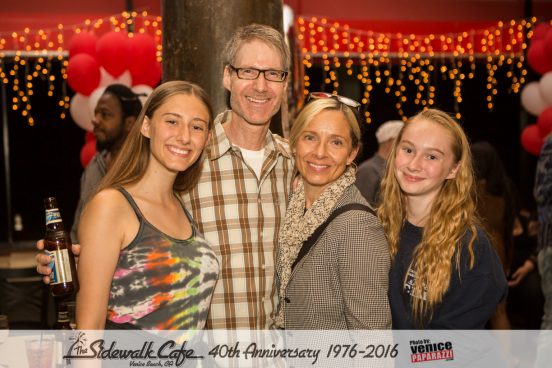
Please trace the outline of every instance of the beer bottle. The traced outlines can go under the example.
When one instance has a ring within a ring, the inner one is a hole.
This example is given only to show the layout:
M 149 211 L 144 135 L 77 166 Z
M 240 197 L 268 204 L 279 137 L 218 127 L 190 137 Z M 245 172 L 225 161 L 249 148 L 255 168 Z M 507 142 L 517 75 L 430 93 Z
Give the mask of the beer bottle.
M 68 349 L 71 344 L 69 342 L 71 335 L 67 330 L 71 330 L 69 313 L 67 304 L 64 302 L 58 302 L 57 305 L 58 315 L 57 320 L 54 326 L 54 330 L 60 330 L 60 333 L 55 334 L 56 344 L 56 352 L 53 354 L 56 358 L 56 363 L 55 367 L 58 368 L 66 367 L 70 365 L 70 361 L 68 359 L 65 365 L 63 359 L 64 355 L 69 354 Z
M 78 289 L 78 282 L 74 258 L 71 248 L 72 244 L 69 233 L 65 231 L 58 207 L 56 197 L 49 197 L 44 200 L 46 219 L 46 232 L 44 240 L 46 252 L 52 256 L 50 267 L 52 271 L 50 275 L 50 290 L 52 295 L 56 297 L 65 296 L 75 293 Z
M 65 303 L 61 302 L 58 306 L 58 315 L 56 323 L 54 327 L 54 329 L 59 330 L 71 330 L 69 314 L 67 306 Z

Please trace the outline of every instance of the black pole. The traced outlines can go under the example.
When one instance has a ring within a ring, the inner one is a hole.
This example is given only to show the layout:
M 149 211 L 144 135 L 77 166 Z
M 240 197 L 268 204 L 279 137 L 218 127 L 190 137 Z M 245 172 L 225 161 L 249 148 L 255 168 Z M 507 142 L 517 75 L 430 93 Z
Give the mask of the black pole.
M 128 11 L 130 15 L 130 16 L 131 21 L 133 17 L 132 15 L 133 9 L 134 11 L 133 0 L 126 0 L 126 11 Z M 128 33 L 133 33 L 134 31 L 134 22 L 132 21 L 128 26 Z
M 2 122 L 3 146 L 4 160 L 5 184 L 7 227 L 7 239 L 8 243 L 13 243 L 12 203 L 11 200 L 11 178 L 10 171 L 9 140 L 7 96 L 6 84 L 0 82 L 1 86 Z
M 524 0 L 524 19 L 528 20 L 532 17 L 533 13 L 532 9 L 533 7 L 533 0 Z

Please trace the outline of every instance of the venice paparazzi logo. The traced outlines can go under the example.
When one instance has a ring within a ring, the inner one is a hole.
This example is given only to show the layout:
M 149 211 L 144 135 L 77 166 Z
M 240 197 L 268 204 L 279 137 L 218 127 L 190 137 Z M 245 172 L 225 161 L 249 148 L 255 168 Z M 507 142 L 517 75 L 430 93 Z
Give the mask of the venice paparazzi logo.
M 411 363 L 418 363 L 438 360 L 442 360 L 449 361 L 454 360 L 454 354 L 452 344 L 453 343 L 449 341 L 443 342 L 432 342 L 428 339 L 423 339 L 419 340 L 410 340 L 411 358 Z
M 67 352 L 63 357 L 69 366 L 71 359 L 96 359 L 107 360 L 130 361 L 129 366 L 163 366 L 168 367 L 172 366 L 179 367 L 183 365 L 188 359 L 204 359 L 204 356 L 196 355 L 194 349 L 188 348 L 187 341 L 178 343 L 170 339 L 152 341 L 142 339 L 136 348 L 118 347 L 117 341 L 107 341 L 102 338 L 96 339 L 88 343 L 88 338 L 85 331 L 77 331 L 74 336 L 70 337 Z

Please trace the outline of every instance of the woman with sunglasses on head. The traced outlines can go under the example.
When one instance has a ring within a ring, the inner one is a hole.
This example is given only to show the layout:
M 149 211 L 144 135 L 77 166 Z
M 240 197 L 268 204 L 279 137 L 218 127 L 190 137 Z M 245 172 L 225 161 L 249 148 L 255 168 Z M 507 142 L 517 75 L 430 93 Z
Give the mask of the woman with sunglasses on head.
M 483 329 L 498 304 L 507 294 L 507 286 L 501 262 L 476 218 L 475 189 L 470 150 L 467 138 L 459 124 L 442 111 L 431 109 L 422 112 L 410 119 L 400 133 L 393 146 L 381 189 L 383 201 L 377 211 L 386 233 L 392 259 L 389 286 L 389 300 L 395 329 Z
M 77 329 L 100 330 L 105 328 L 128 329 L 200 329 L 204 327 L 219 269 L 217 258 L 208 243 L 202 238 L 182 202 L 179 194 L 195 186 L 201 172 L 204 148 L 209 139 L 213 121 L 212 111 L 205 93 L 199 86 L 183 81 L 173 81 L 162 84 L 152 92 L 110 169 L 100 183 L 96 195 L 86 204 L 78 231 L 82 249 L 79 262 L 80 291 L 77 296 Z
M 382 228 L 374 212 L 355 186 L 355 166 L 353 162 L 359 150 L 360 129 L 355 110 L 361 105 L 357 102 L 341 96 L 316 93 L 311 95 L 312 100 L 301 111 L 291 129 L 290 145 L 294 153 L 296 167 L 300 175 L 299 183 L 291 195 L 283 226 L 280 230 L 276 263 L 277 278 L 280 300 L 275 322 L 276 327 L 290 329 L 391 329 L 391 319 L 387 295 L 389 260 L 388 248 Z

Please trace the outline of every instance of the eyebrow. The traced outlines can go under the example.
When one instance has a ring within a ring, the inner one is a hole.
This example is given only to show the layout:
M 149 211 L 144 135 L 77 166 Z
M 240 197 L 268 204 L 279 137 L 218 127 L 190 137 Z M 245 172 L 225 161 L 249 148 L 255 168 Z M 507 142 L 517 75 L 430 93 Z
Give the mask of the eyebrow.
M 112 111 L 108 108 L 103 106 L 96 106 L 94 110 L 95 111 L 101 112 L 106 111 Z
M 183 116 L 177 113 L 171 112 L 166 112 L 168 113 L 164 113 L 163 116 L 168 116 L 166 115 L 174 116 L 178 118 L 183 118 Z M 207 124 L 209 123 L 201 117 L 193 117 L 192 120 L 198 120 Z
M 444 156 L 445 156 L 445 153 L 439 149 L 431 147 L 427 148 L 424 148 L 425 151 L 434 151 L 439 153 Z M 415 144 L 410 141 L 403 139 L 402 138 L 401 143 L 407 143 L 413 146 L 415 146 Z
M 182 118 L 182 115 L 181 115 L 177 113 L 171 112 L 166 112 L 168 113 L 164 113 L 163 116 L 169 115 L 177 117 Z
M 331 134 L 330 137 L 334 138 L 338 138 L 345 139 L 348 138 L 337 134 Z M 304 133 L 302 134 L 307 133 L 318 135 L 319 135 L 319 133 L 315 131 L 305 130 L 302 132 Z

